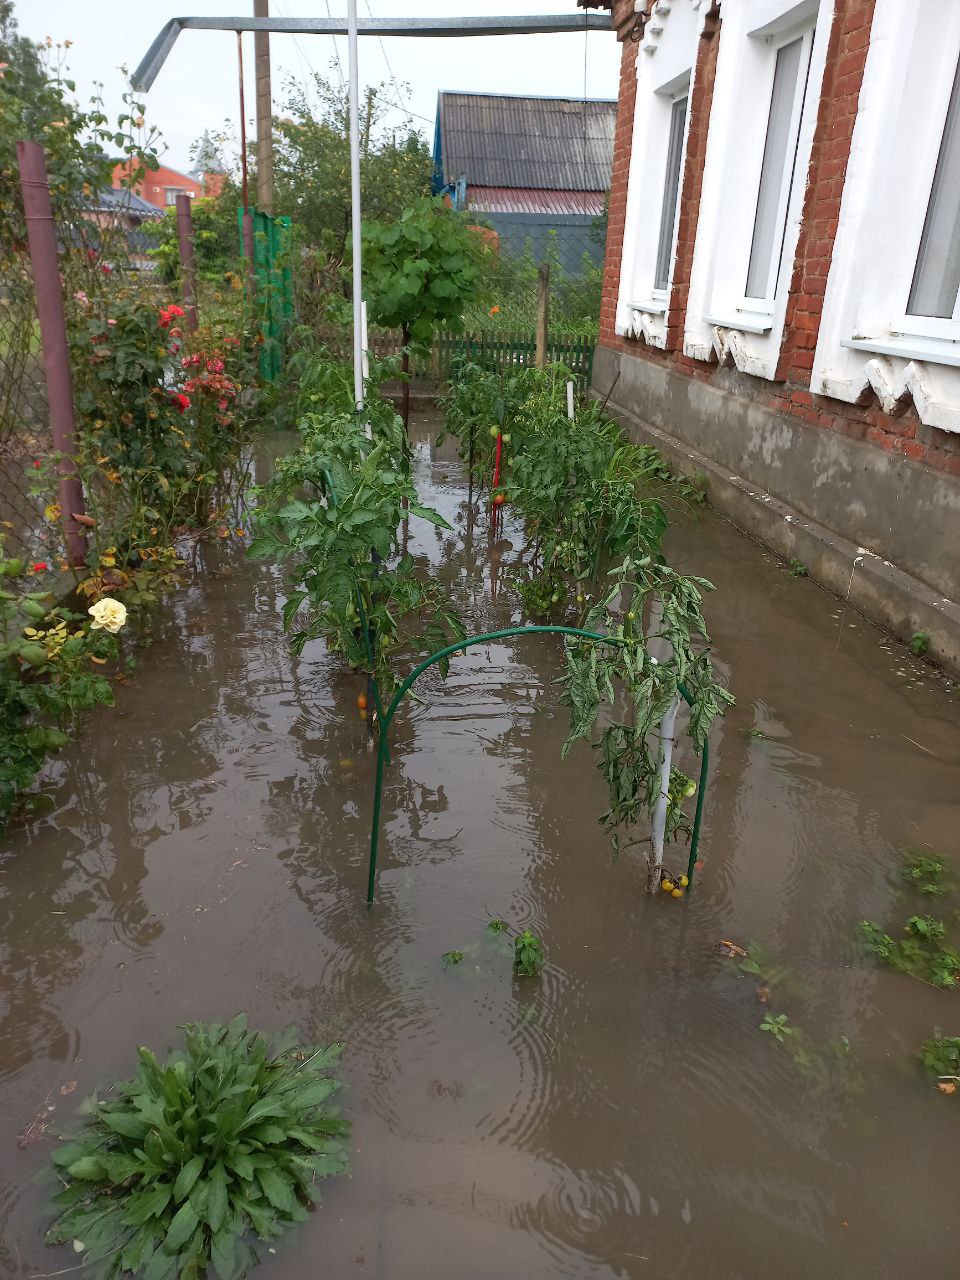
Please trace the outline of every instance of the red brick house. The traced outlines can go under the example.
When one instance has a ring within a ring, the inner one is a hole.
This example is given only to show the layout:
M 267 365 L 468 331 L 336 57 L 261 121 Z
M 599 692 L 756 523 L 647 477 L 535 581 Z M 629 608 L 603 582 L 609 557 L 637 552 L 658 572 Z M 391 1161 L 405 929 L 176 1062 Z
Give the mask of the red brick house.
M 608 8 L 623 47 L 599 342 L 593 385 L 636 434 L 655 441 L 685 470 L 705 473 L 712 502 L 781 554 L 803 560 L 812 575 L 902 637 L 928 632 L 932 654 L 960 667 L 960 117 L 960 3 L 915 0 L 577 0 L 581 7 Z
M 160 164 L 156 171 L 148 171 L 143 181 L 136 185 L 135 192 L 139 197 L 161 210 L 176 203 L 176 196 L 182 192 L 194 198 L 215 197 L 222 188 L 224 178 L 222 174 L 206 173 L 199 179 Z M 125 165 L 119 164 L 114 168 L 112 184 L 115 189 L 122 186 L 126 170 Z

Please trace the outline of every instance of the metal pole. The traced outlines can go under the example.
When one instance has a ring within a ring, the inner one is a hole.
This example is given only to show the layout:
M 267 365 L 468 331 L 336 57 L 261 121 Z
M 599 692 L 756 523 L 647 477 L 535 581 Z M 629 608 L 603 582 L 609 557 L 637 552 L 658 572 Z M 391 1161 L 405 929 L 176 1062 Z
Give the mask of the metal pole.
M 44 153 L 39 143 L 22 141 L 17 143 L 17 155 L 44 363 L 52 447 L 60 456 L 57 466 L 59 475 L 58 494 L 69 562 L 75 566 L 83 565 L 87 552 L 86 534 L 74 517 L 85 515 L 82 485 L 76 470 L 76 426 L 68 345 L 55 230 Z
M 272 105 L 269 31 L 257 30 L 254 37 L 257 122 L 257 206 L 260 211 L 271 216 L 274 212 L 274 165 L 272 119 Z M 254 17 L 269 18 L 269 0 L 254 0 Z
M 364 399 L 363 366 L 363 323 L 361 227 L 362 221 L 360 179 L 359 85 L 357 0 L 348 0 L 349 133 L 351 168 L 353 336 L 354 396 L 357 413 L 362 411 Z M 372 434 L 369 423 L 367 429 L 368 436 Z
M 242 38 L 242 32 L 237 31 L 239 109 L 240 117 L 242 199 L 243 203 L 242 222 L 242 235 L 243 253 L 247 263 L 247 272 L 252 287 L 255 272 L 253 220 L 249 205 L 247 151 Z
M 536 337 L 536 348 L 535 361 L 537 369 L 545 369 L 547 362 L 548 315 L 549 301 L 549 288 L 550 268 L 548 262 L 542 262 L 539 267 L 538 280 Z
M 521 634 L 564 634 L 617 646 L 623 644 L 625 640 L 600 633 L 561 625 L 535 625 L 509 628 L 468 638 L 433 653 L 414 668 L 401 684 L 380 721 L 380 736 L 377 756 L 368 871 L 367 904 L 371 906 L 374 900 L 382 802 L 384 767 L 389 758 L 388 734 L 392 721 L 403 699 L 421 674 L 438 661 L 475 645 Z M 708 768 L 708 749 L 705 741 L 702 756 L 699 792 L 693 827 L 688 868 L 689 892 L 693 887 L 693 873 L 697 854 Z M 693 705 L 693 700 L 684 683 L 678 683 L 678 692 L 688 705 Z
M 185 193 L 179 193 L 176 198 L 176 212 L 181 274 L 182 295 L 186 314 L 185 319 L 188 330 L 195 332 L 198 326 L 197 290 L 191 206 L 191 198 Z

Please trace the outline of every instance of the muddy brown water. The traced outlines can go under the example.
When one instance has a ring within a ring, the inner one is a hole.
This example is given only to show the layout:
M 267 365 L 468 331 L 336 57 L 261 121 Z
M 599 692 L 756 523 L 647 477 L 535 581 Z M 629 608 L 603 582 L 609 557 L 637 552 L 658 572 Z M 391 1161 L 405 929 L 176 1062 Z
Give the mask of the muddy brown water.
M 673 560 L 717 583 L 708 611 L 721 665 L 739 702 L 715 733 L 701 885 L 687 902 L 646 898 L 637 857 L 612 862 L 597 820 L 605 794 L 586 748 L 560 761 L 566 714 L 554 704 L 560 642 L 529 636 L 469 650 L 444 685 L 434 673 L 421 681 L 419 703 L 400 719 L 386 792 L 378 903 L 363 904 L 373 765 L 355 708 L 357 685 L 317 643 L 294 661 L 280 631 L 281 576 L 220 546 L 198 548 L 199 579 L 177 598 L 115 709 L 90 718 L 53 782 L 53 810 L 41 820 L 8 833 L 0 866 L 3 1019 L 0 1028 L 0 1276 L 26 1277 L 77 1266 L 75 1253 L 42 1245 L 50 1186 L 44 1179 L 55 1134 L 84 1095 L 130 1072 L 137 1043 L 167 1050 L 179 1023 L 247 1010 L 253 1023 L 271 1031 L 295 1021 L 309 1040 L 344 1040 L 344 1107 L 353 1124 L 352 1175 L 328 1185 L 322 1208 L 262 1261 L 261 1277 L 312 1277 L 676 1277 L 721 1280 L 958 1276 L 957 1102 L 937 1094 L 916 1064 L 916 1049 L 935 1025 L 960 1033 L 960 998 L 879 969 L 857 952 L 852 930 L 863 915 L 890 925 L 910 914 L 893 881 L 906 846 L 960 854 L 960 742 L 956 694 L 929 668 L 708 512 L 670 533 Z M 491 547 L 483 517 L 468 527 L 463 474 L 416 425 L 421 485 L 457 530 L 415 529 L 410 548 L 448 575 L 472 629 L 520 620 L 507 579 L 515 529 Z M 549 960 L 541 980 L 518 983 L 483 929 L 493 915 L 541 933 Z M 716 954 L 717 940 L 760 941 L 781 968 L 767 1003 Z M 765 1012 L 786 1012 L 826 1067 L 804 1071 L 758 1026 Z M 46 1138 L 17 1143 L 36 1116 L 50 1122 Z M 819 1050 L 844 1035 L 851 1053 L 835 1062 Z M 456 970 L 439 960 L 452 947 L 467 953 Z

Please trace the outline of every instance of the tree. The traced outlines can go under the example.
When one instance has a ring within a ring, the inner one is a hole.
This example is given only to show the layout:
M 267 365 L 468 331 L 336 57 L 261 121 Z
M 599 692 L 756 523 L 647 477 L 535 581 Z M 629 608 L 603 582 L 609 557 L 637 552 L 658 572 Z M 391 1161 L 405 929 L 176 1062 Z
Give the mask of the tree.
M 473 301 L 482 280 L 484 255 L 491 252 L 485 245 L 482 232 L 471 225 L 466 214 L 453 210 L 440 198 L 420 198 L 386 221 L 364 223 L 364 290 L 372 320 L 387 327 L 402 329 L 404 353 L 403 364 L 405 374 L 408 370 L 410 342 L 423 349 L 429 346 L 438 327 L 458 328 L 465 308 Z M 404 425 L 409 418 L 409 384 L 404 382 Z
M 284 116 L 276 121 L 275 187 L 277 208 L 293 217 L 305 244 L 319 253 L 336 269 L 344 260 L 351 222 L 350 163 L 347 90 L 316 74 L 308 86 L 289 83 Z M 432 159 L 429 149 L 408 118 L 400 129 L 387 128 L 386 118 L 391 109 L 383 85 L 368 88 L 361 104 L 361 196 L 364 212 L 374 219 L 396 216 L 396 212 L 429 193 L 432 177 Z
M 242 273 L 242 268 L 238 224 L 238 210 L 241 204 L 241 193 L 225 174 L 223 187 L 217 196 L 191 201 L 191 210 L 196 268 L 202 278 L 222 282 L 229 273 Z M 179 280 L 180 263 L 176 208 L 167 208 L 156 232 L 158 244 L 151 254 L 158 262 L 161 280 L 170 281 Z

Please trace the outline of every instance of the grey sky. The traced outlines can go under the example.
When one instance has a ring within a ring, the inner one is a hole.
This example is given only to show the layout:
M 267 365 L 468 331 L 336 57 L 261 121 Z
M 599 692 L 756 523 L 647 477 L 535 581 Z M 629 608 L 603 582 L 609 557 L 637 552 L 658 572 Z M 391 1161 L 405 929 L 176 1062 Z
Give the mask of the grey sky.
M 431 143 L 438 89 L 578 96 L 583 94 L 586 44 L 586 84 L 588 97 L 616 97 L 620 53 L 613 33 L 592 32 L 585 34 L 462 39 L 388 39 L 360 39 L 361 80 L 372 84 L 391 77 L 411 85 L 402 99 Z M 103 81 L 108 111 L 118 112 L 123 84 L 119 66 L 135 67 L 165 20 L 182 14 L 227 15 L 252 12 L 252 0 L 31 0 L 15 0 L 15 11 L 22 33 L 34 39 L 73 40 L 68 60 L 81 102 L 87 100 L 96 80 Z M 216 134 L 228 119 L 236 129 L 238 118 L 235 37 L 232 33 L 185 32 L 181 36 L 146 101 L 148 120 L 162 130 L 169 149 L 164 162 L 182 170 L 189 166 L 189 144 L 207 128 Z M 578 13 L 574 0 L 368 0 L 359 0 L 360 17 L 387 17 L 485 14 Z M 272 39 L 274 103 L 282 96 L 284 80 L 291 75 L 303 81 L 313 70 L 329 75 L 336 45 L 346 70 L 345 40 L 330 37 L 285 36 Z M 346 0 L 272 0 L 271 12 L 278 16 L 346 16 Z M 246 116 L 253 118 L 252 68 L 253 36 L 244 37 L 245 68 L 249 71 Z

